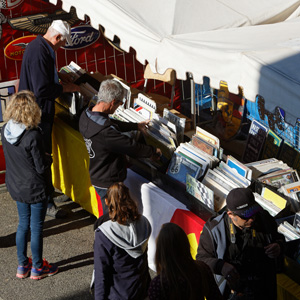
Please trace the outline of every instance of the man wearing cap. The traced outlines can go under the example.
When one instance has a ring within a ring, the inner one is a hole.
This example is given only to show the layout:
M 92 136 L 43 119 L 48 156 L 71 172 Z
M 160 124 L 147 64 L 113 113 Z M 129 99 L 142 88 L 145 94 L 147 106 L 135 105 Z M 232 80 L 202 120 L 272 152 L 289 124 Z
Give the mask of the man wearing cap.
M 67 42 L 72 45 L 71 36 L 71 31 L 70 26 L 67 22 L 60 20 L 54 20 L 44 36 L 39 35 L 31 42 L 27 46 L 23 58 L 20 75 L 19 91 L 24 90 L 29 90 L 34 93 L 36 100 L 42 111 L 42 116 L 40 126 L 43 132 L 44 142 L 47 154 L 51 157 L 52 149 L 52 140 L 51 136 L 55 110 L 55 99 L 60 96 L 63 92 L 71 92 L 80 91 L 79 86 L 72 83 L 71 77 L 67 74 L 57 73 L 56 66 L 55 52 Z M 58 217 L 59 210 L 56 207 L 53 200 L 54 189 L 52 183 L 52 177 L 49 173 L 49 186 L 52 191 L 49 197 L 47 214 L 53 217 Z
M 225 299 L 251 299 L 255 300 L 264 299 L 277 300 L 276 274 L 278 263 L 282 257 L 284 241 L 284 237 L 277 232 L 277 224 L 274 218 L 256 202 L 252 191 L 248 188 L 237 188 L 230 191 L 226 199 L 227 207 L 227 212 L 212 218 L 207 221 L 200 236 L 198 250 L 196 259 L 203 261 L 211 268 L 216 277 L 220 289 L 223 294 Z

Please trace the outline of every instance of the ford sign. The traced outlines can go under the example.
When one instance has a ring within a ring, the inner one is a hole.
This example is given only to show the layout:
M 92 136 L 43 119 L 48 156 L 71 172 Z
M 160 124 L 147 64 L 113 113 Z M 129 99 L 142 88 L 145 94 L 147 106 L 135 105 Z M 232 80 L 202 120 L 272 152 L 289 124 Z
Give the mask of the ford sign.
M 100 34 L 100 32 L 89 25 L 81 25 L 83 26 L 79 26 L 71 28 L 71 38 L 73 45 L 74 46 L 71 46 L 67 44 L 63 47 L 62 48 L 69 50 L 74 50 L 87 47 L 93 44 L 99 38 Z

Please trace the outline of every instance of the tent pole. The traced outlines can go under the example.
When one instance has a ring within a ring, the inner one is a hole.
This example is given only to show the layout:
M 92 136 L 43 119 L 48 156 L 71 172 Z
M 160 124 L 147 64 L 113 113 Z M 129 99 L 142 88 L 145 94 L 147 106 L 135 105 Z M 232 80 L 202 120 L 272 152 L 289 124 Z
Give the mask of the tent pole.
M 192 128 L 193 129 L 195 129 L 196 125 L 196 113 L 195 96 L 195 85 L 192 74 L 190 72 L 189 74 L 190 81 L 191 93 L 191 118 L 193 123 Z

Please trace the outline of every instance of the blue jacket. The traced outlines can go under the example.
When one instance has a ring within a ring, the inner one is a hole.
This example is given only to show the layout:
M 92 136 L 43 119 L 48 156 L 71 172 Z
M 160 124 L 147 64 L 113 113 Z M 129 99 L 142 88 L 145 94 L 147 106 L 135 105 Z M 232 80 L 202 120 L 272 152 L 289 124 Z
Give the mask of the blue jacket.
M 136 221 L 130 222 L 126 225 L 122 225 L 116 222 L 109 220 L 101 224 L 95 232 L 94 255 L 94 260 L 95 280 L 94 284 L 95 288 L 95 300 L 105 300 L 109 299 L 120 300 L 140 300 L 146 298 L 151 278 L 150 278 L 147 259 L 148 241 L 151 231 L 151 226 L 148 220 L 143 215 Z
M 55 111 L 55 99 L 63 93 L 63 88 L 60 83 L 59 85 L 57 73 L 55 67 L 55 52 L 41 35 L 38 35 L 36 39 L 30 42 L 26 48 L 23 58 L 20 75 L 19 91 L 24 90 L 29 90 L 33 92 L 42 111 L 42 118 L 41 122 L 47 122 L 52 124 L 53 122 Z

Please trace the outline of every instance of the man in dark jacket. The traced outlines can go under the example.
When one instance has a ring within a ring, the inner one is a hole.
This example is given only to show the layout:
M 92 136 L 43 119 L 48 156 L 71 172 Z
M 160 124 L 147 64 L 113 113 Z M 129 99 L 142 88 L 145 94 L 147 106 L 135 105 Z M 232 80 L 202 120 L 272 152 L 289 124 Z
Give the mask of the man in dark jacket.
M 66 44 L 66 40 L 70 45 L 71 41 L 70 35 L 71 29 L 67 22 L 59 20 L 54 20 L 44 36 L 38 35 L 36 39 L 29 43 L 25 51 L 22 63 L 20 77 L 19 90 L 29 90 L 34 93 L 37 102 L 42 111 L 42 116 L 40 126 L 43 132 L 43 137 L 47 155 L 52 155 L 52 137 L 51 137 L 55 111 L 55 99 L 60 96 L 63 92 L 71 92 L 80 91 L 79 86 L 71 83 L 71 79 L 67 74 L 57 73 L 55 59 L 55 51 Z M 48 205 L 47 214 L 53 217 L 57 217 L 59 212 L 54 203 L 52 195 L 54 191 L 51 176 L 48 181 L 51 192 L 48 198 Z M 62 85 L 59 81 L 59 77 L 62 81 Z
M 251 299 L 255 300 L 264 299 L 276 300 L 277 296 L 276 275 L 278 259 L 283 251 L 284 237 L 277 232 L 277 224 L 274 219 L 267 211 L 262 209 L 255 200 L 254 196 L 251 190 L 247 188 L 237 188 L 230 191 L 226 199 L 228 211 L 216 217 L 211 218 L 205 225 L 199 241 L 198 251 L 196 259 L 203 261 L 211 268 L 216 277 L 220 289 L 223 293 L 226 299 Z
M 139 143 L 122 133 L 134 130 L 138 130 L 145 132 L 148 122 L 133 123 L 129 123 L 116 120 L 110 118 L 108 114 L 113 114 L 118 107 L 122 102 L 124 91 L 123 87 L 116 80 L 107 80 L 102 82 L 99 90 L 97 102 L 95 106 L 86 109 L 82 114 L 79 121 L 79 129 L 84 138 L 90 159 L 89 172 L 92 184 L 100 197 L 102 205 L 103 213 L 108 211 L 104 202 L 107 188 L 112 184 L 116 182 L 122 182 L 126 179 L 127 173 L 127 167 L 126 155 L 133 157 L 159 157 L 161 153 L 160 149 L 155 149 L 154 147 Z

